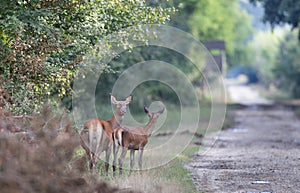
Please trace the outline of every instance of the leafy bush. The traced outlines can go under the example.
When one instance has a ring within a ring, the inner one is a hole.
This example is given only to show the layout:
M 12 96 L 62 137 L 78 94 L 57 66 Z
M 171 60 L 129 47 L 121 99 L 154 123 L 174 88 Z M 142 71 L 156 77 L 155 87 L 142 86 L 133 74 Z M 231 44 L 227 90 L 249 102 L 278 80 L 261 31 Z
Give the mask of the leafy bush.
M 279 48 L 278 57 L 277 61 L 273 70 L 275 79 L 274 81 L 277 87 L 278 87 L 286 92 L 288 92 L 292 97 L 299 98 L 300 96 L 300 64 L 299 60 L 300 54 L 300 50 L 299 41 L 297 41 L 297 31 L 294 31 L 294 33 L 288 34 L 285 38 L 281 43 Z
M 65 0 L 61 1 L 53 0 L 30 0 L 24 1 L 12 0 L 4 0 L 0 2 L 0 68 L 1 80 L 5 88 L 11 97 L 13 105 L 7 103 L 8 107 L 16 114 L 28 113 L 38 109 L 44 102 L 47 98 L 61 99 L 72 94 L 72 82 L 82 61 L 83 56 L 102 38 L 111 33 L 130 26 L 135 26 L 139 24 L 162 23 L 169 19 L 169 15 L 173 10 L 160 7 L 151 7 L 146 5 L 145 0 L 135 0 L 131 1 L 115 0 L 106 1 L 106 0 L 87 1 L 83 0 Z

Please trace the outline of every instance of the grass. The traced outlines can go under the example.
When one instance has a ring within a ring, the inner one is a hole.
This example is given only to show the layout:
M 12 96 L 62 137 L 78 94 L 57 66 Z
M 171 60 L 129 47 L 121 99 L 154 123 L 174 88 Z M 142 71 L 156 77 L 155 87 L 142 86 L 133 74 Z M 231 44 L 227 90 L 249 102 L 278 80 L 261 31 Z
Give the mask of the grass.
M 146 170 L 142 172 L 142 175 L 139 174 L 138 171 L 134 172 L 132 176 L 128 176 L 128 172 L 125 171 L 124 176 L 118 177 L 115 179 L 111 179 L 110 182 L 116 185 L 121 189 L 127 189 L 129 188 L 137 191 L 146 192 L 144 193 L 151 192 L 164 192 L 183 193 L 181 192 L 192 193 L 197 192 L 190 175 L 190 172 L 183 165 L 190 160 L 189 155 L 197 152 L 197 148 L 193 147 L 189 147 L 185 153 L 179 155 L 174 159 L 167 164 L 154 169 Z
M 82 192 L 108 193 L 117 192 L 117 189 L 110 186 L 106 183 L 90 175 L 83 175 L 85 171 L 80 169 L 85 165 L 85 159 L 79 159 L 80 150 L 77 150 L 79 143 L 78 135 L 74 131 L 73 123 L 66 114 L 61 114 L 52 111 L 49 107 L 45 106 L 38 115 L 36 114 L 29 118 L 22 118 L 11 116 L 10 112 L 5 112 L 0 109 L 0 125 L 1 129 L 0 136 L 0 165 L 1 171 L 0 182 L 1 192 L 10 193 L 20 193 L 27 192 L 33 193 L 68 192 L 77 193 Z
M 104 163 L 102 162 L 98 163 L 98 168 L 102 179 L 112 185 L 117 187 L 122 190 L 132 190 L 145 193 L 149 192 L 162 192 L 183 193 L 181 192 L 192 193 L 197 192 L 190 175 L 190 172 L 183 166 L 190 160 L 190 156 L 198 151 L 199 147 L 200 146 L 190 145 L 184 152 L 178 155 L 172 160 L 168 163 L 159 167 L 142 171 L 141 176 L 138 171 L 134 171 L 130 177 L 129 172 L 126 168 L 123 171 L 123 176 L 114 178 L 112 177 L 111 166 L 108 177 L 104 177 Z M 82 148 L 78 148 L 76 151 L 76 157 L 80 156 L 84 156 L 84 152 Z M 129 160 L 128 156 L 125 160 Z
M 114 185 L 124 190 L 133 190 L 143 192 L 170 192 L 179 193 L 183 192 L 192 193 L 197 192 L 192 180 L 190 171 L 183 166 L 190 161 L 191 155 L 197 153 L 201 147 L 199 146 L 200 142 L 198 137 L 194 136 L 195 132 L 198 136 L 213 132 L 221 129 L 217 129 L 207 130 L 210 119 L 210 107 L 206 105 L 201 105 L 200 110 L 188 106 L 181 111 L 169 108 L 166 114 L 159 119 L 157 126 L 149 140 L 144 153 L 143 162 L 143 170 L 142 175 L 139 175 L 138 171 L 134 171 L 132 175 L 128 177 L 129 159 L 129 150 L 124 163 L 123 176 L 114 178 L 112 177 L 111 166 L 110 169 L 109 177 L 104 177 L 103 163 L 98 166 L 102 174 L 101 178 L 113 185 Z M 139 124 L 143 125 L 149 120 L 145 113 L 138 115 L 134 115 L 134 120 L 138 120 Z M 230 116 L 226 115 L 225 123 L 227 128 L 233 122 Z M 126 125 L 130 125 L 133 121 L 129 117 L 122 122 Z M 75 155 L 80 156 L 84 155 L 83 149 L 78 149 Z M 135 165 L 134 169 L 137 170 L 137 154 L 136 152 Z M 194 145 L 196 141 L 199 145 Z
M 229 104 L 231 105 L 227 105 L 227 111 L 225 115 L 225 119 L 222 127 L 222 130 L 224 130 L 233 126 L 235 122 L 234 120 L 233 111 L 236 110 L 243 108 L 244 108 L 244 106 L 239 104 Z
M 262 96 L 270 100 L 278 102 L 282 102 L 291 100 L 291 97 L 289 93 L 285 91 L 275 88 L 276 87 L 267 88 L 261 84 L 253 86 L 259 91 L 259 92 Z
M 191 178 L 190 173 L 184 166 L 190 160 L 190 156 L 198 151 L 200 147 L 193 142 L 198 142 L 199 138 L 194 136 L 194 132 L 203 132 L 202 126 L 208 124 L 210 111 L 208 107 L 204 106 L 200 108 L 200 126 L 199 124 L 197 109 L 189 107 L 180 112 L 173 109 L 168 111 L 168 116 L 162 118 L 158 128 L 154 132 L 149 141 L 144 154 L 144 169 L 141 176 L 136 170 L 130 177 L 128 174 L 128 152 L 124 165 L 125 174 L 121 177 L 113 178 L 111 172 L 107 178 L 102 174 L 95 176 L 89 175 L 87 164 L 84 151 L 79 145 L 79 140 L 74 123 L 67 116 L 52 112 L 50 108 L 45 108 L 40 114 L 33 117 L 28 123 L 24 124 L 27 132 L 21 142 L 18 138 L 11 140 L 6 133 L 10 131 L 16 122 L 12 117 L 8 117 L 0 111 L 1 139 L 0 149 L 3 155 L 0 159 L 4 170 L 4 174 L 0 181 L 1 187 L 11 190 L 5 192 L 112 192 L 111 185 L 118 187 L 124 192 L 136 191 L 143 192 L 186 192 L 190 193 L 197 192 Z M 15 184 L 16 177 L 22 179 L 19 184 Z M 140 119 L 147 120 L 147 115 L 140 115 Z M 98 165 L 101 171 L 103 167 L 103 162 Z M 103 191 L 103 188 L 109 188 L 109 190 Z M 34 135 L 31 139 L 31 131 Z M 12 152 L 19 156 L 13 156 Z M 111 166 L 109 171 L 112 172 Z M 24 191 L 16 191 L 22 189 Z M 48 159 L 50 154 L 51 159 Z
M 294 111 L 295 115 L 299 118 L 300 118 L 300 106 L 297 106 Z

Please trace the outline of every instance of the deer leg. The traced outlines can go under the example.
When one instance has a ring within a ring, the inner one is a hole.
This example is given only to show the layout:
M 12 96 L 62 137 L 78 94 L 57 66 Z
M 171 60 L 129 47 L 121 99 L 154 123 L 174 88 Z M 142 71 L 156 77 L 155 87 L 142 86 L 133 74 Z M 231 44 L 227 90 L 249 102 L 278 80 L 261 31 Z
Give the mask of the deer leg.
M 113 175 L 115 178 L 116 174 L 116 165 L 117 157 L 119 149 L 119 148 L 118 144 L 113 144 Z
M 119 175 L 122 175 L 122 165 L 127 152 L 127 148 L 125 147 L 123 147 L 122 150 L 121 157 L 120 155 L 119 162 Z
M 143 151 L 143 149 L 139 149 L 138 162 L 140 174 L 141 174 L 142 168 L 142 158 L 144 149 Z
M 96 171 L 96 163 L 97 163 L 95 154 L 93 153 L 91 153 L 90 168 L 92 174 L 94 174 Z
M 130 171 L 129 175 L 131 175 L 134 165 L 134 152 L 135 154 L 134 150 L 131 150 L 130 153 Z
M 93 155 L 90 151 L 88 155 L 89 163 L 89 168 L 91 173 L 93 173 Z
M 80 139 L 82 140 L 81 146 L 82 144 L 83 149 L 85 150 L 88 161 L 88 166 L 90 170 L 90 172 L 92 172 L 93 162 L 92 161 L 93 157 L 92 153 L 89 149 L 85 144 L 83 140 L 84 139 Z
M 111 151 L 111 147 L 109 147 L 106 151 L 106 156 L 105 167 L 105 171 L 107 177 L 108 175 L 109 163 Z

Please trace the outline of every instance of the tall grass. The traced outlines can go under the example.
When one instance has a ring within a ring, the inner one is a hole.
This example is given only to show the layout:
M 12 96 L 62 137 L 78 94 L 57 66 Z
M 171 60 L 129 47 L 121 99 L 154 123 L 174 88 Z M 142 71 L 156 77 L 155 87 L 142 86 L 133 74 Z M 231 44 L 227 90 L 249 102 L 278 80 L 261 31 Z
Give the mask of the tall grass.
M 0 182 L 1 192 L 33 192 L 99 192 L 103 193 L 108 192 L 190 192 L 196 192 L 189 172 L 183 165 L 190 160 L 189 156 L 199 150 L 199 146 L 194 144 L 200 138 L 194 136 L 194 132 L 199 133 L 206 133 L 204 128 L 208 123 L 210 115 L 210 109 L 207 107 L 202 107 L 200 111 L 200 122 L 194 130 L 189 124 L 196 118 L 189 115 L 193 114 L 197 114 L 194 108 L 185 109 L 182 113 L 175 108 L 168 111 L 167 117 L 163 118 L 160 129 L 156 129 L 150 138 L 144 154 L 144 169 L 141 176 L 137 170 L 130 176 L 128 176 L 129 156 L 129 152 L 126 158 L 124 165 L 125 174 L 121 177 L 112 178 L 112 170 L 111 166 L 108 178 L 102 174 L 103 162 L 98 165 L 100 171 L 97 176 L 90 175 L 87 165 L 87 161 L 85 153 L 79 144 L 78 134 L 74 132 L 81 128 L 75 128 L 73 123 L 67 114 L 57 112 L 55 113 L 48 108 L 44 108 L 41 113 L 28 118 L 22 118 L 18 121 L 13 117 L 0 111 Z M 138 115 L 134 115 L 136 120 L 139 120 L 140 124 L 144 124 L 148 119 L 146 114 L 142 113 Z M 178 125 L 182 119 L 184 119 L 182 127 L 178 130 Z M 187 142 L 183 147 L 180 142 Z M 138 168 L 136 162 L 134 170 Z
M 117 192 L 118 189 L 101 180 L 97 177 L 89 175 L 83 175 L 85 168 L 85 160 L 78 157 L 74 160 L 74 153 L 79 144 L 79 140 L 77 135 L 74 131 L 73 124 L 66 114 L 56 114 L 46 107 L 38 114 L 31 117 L 13 117 L 8 113 L 4 113 L 0 108 L 0 193 L 54 193 L 59 192 L 66 193 L 70 192 L 74 193 L 91 192 L 104 193 Z
M 104 175 L 104 165 L 103 161 L 99 163 L 98 167 L 101 178 L 106 180 L 109 184 L 117 186 L 121 190 L 130 190 L 140 192 L 172 192 L 176 193 L 187 192 L 197 192 L 191 178 L 190 173 L 184 166 L 190 159 L 190 155 L 199 151 L 199 146 L 194 144 L 196 141 L 199 145 L 199 136 L 205 134 L 210 117 L 210 110 L 209 106 L 201 106 L 200 113 L 199 124 L 196 124 L 197 128 L 193 128 L 188 124 L 194 121 L 195 117 L 191 116 L 191 114 L 197 114 L 197 109 L 193 108 L 187 108 L 183 111 L 179 111 L 175 108 L 169 108 L 166 114 L 166 117 L 162 117 L 152 135 L 150 138 L 145 150 L 143 158 L 143 168 L 142 175 L 139 174 L 137 165 L 137 152 L 136 154 L 134 172 L 130 177 L 129 174 L 129 150 L 128 152 L 123 165 L 123 176 L 114 178 L 112 176 L 112 170 L 110 166 L 109 177 L 102 176 Z M 148 120 L 147 114 L 146 116 L 141 109 L 141 113 L 132 115 L 135 121 L 140 125 L 144 125 Z M 132 120 L 126 119 L 127 113 L 123 122 L 124 125 L 128 125 L 132 124 Z M 78 157 L 84 156 L 84 151 L 79 148 L 76 153 Z M 183 119 L 183 126 L 178 128 L 181 119 Z M 104 160 L 104 154 L 100 157 Z M 198 137 L 193 136 L 197 133 Z M 110 110 L 101 110 L 107 112 Z
M 142 192 L 148 193 L 157 192 L 161 192 L 166 193 L 164 192 L 180 193 L 184 192 L 189 193 L 195 192 L 196 190 L 190 177 L 188 170 L 183 167 L 183 162 L 180 158 L 176 158 L 166 165 L 154 169 L 148 170 L 143 171 L 142 174 L 138 173 L 137 171 L 130 176 L 126 174 L 123 176 L 112 180 L 112 183 L 117 185 L 121 189 L 129 189 Z

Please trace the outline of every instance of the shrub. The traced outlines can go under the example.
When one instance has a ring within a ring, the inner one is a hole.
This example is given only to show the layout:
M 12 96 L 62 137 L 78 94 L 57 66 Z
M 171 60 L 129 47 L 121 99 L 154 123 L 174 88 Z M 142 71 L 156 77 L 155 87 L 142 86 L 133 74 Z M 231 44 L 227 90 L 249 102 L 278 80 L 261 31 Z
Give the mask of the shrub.
M 112 187 L 106 183 L 101 181 L 95 176 L 88 175 L 84 176 L 85 168 L 85 158 L 80 158 L 74 159 L 74 152 L 79 143 L 78 137 L 74 130 L 72 123 L 65 114 L 54 114 L 49 107 L 44 107 L 40 114 L 28 117 L 13 117 L 8 113 L 4 113 L 0 108 L 0 182 L 1 192 L 10 193 L 20 193 L 24 192 L 38 193 L 43 192 L 47 193 L 62 192 L 95 192 L 100 193 L 117 192 L 117 188 Z

